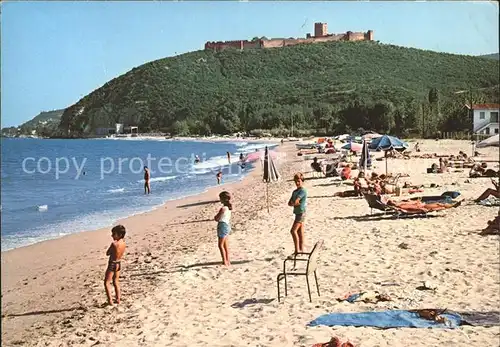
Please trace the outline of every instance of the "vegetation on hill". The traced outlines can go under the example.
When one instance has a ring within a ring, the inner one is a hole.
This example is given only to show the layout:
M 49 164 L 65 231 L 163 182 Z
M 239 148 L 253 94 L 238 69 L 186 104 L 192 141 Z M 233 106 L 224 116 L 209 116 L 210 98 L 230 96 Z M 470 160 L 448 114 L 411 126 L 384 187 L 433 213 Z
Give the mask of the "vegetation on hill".
M 60 121 L 64 111 L 64 109 L 57 110 L 49 111 L 44 111 L 39 114 L 32 119 L 24 123 L 18 127 L 11 127 L 2 129 L 2 135 L 31 135 L 35 130 L 35 134 L 41 136 L 50 136 L 56 132 L 60 123 Z
M 65 110 L 59 126 L 60 136 L 90 136 L 98 127 L 113 127 L 116 122 L 139 126 L 140 132 L 159 131 L 182 135 L 228 134 L 240 131 L 268 130 L 276 135 L 287 135 L 292 127 L 303 132 L 322 134 L 343 133 L 362 128 L 402 135 L 417 133 L 432 136 L 439 131 L 459 131 L 471 129 L 463 104 L 471 102 L 498 102 L 498 61 L 469 56 L 455 55 L 362 41 L 358 42 L 334 42 L 269 49 L 210 51 L 198 51 L 146 63 L 110 81 Z
M 482 55 L 479 57 L 485 58 L 497 60 L 500 60 L 500 54 L 498 53 L 491 53 L 493 54 Z

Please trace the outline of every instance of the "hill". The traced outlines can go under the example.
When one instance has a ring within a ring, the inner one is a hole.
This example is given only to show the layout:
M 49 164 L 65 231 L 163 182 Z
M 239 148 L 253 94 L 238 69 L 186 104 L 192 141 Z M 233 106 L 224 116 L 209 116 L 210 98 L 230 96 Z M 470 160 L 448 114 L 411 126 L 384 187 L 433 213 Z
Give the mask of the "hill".
M 56 131 L 60 123 L 61 118 L 64 112 L 64 109 L 58 109 L 60 110 L 43 111 L 36 116 L 32 119 L 24 123 L 18 127 L 2 128 L 2 135 L 9 134 L 9 135 L 18 134 L 31 135 L 33 130 L 36 130 L 36 133 L 40 135 L 49 135 Z
M 485 58 L 497 60 L 500 60 L 500 54 L 498 53 L 492 53 L 494 54 L 482 55 L 479 57 Z
M 60 110 L 44 111 L 43 111 L 36 116 L 32 119 L 31 120 L 24 123 L 20 126 L 22 128 L 27 127 L 32 128 L 36 128 L 37 126 L 44 125 L 51 123 L 59 123 L 63 114 L 65 109 L 58 109 Z
M 110 81 L 65 110 L 59 126 L 60 136 L 90 136 L 98 127 L 113 127 L 116 122 L 139 126 L 140 131 L 161 130 L 177 134 L 221 134 L 258 129 L 274 129 L 275 133 L 283 132 L 294 123 L 294 128 L 315 132 L 342 132 L 361 127 L 396 133 L 420 131 L 420 119 L 424 119 L 425 131 L 430 133 L 451 128 L 468 128 L 466 117 L 457 114 L 462 108 L 466 94 L 453 94 L 458 90 L 484 88 L 482 93 L 488 92 L 487 88 L 498 85 L 499 62 L 478 57 L 447 54 L 364 41 L 366 42 L 335 42 L 268 49 L 209 51 L 198 51 L 146 63 Z M 473 92 L 471 97 L 495 102 L 491 97 Z M 438 116 L 444 112 L 445 118 Z

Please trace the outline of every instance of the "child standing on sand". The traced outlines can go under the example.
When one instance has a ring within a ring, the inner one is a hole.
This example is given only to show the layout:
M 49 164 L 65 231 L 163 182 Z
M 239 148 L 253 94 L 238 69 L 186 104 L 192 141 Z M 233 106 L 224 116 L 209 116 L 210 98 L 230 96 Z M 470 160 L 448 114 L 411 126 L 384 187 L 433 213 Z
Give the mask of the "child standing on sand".
M 224 191 L 219 194 L 220 201 L 223 205 L 217 214 L 213 219 L 218 222 L 217 227 L 218 245 L 224 266 L 229 266 L 230 264 L 228 246 L 228 237 L 231 231 L 231 227 L 230 223 L 232 207 L 231 201 L 231 196 L 229 192 Z
M 300 252 L 304 252 L 304 226 L 306 209 L 307 191 L 303 187 L 304 177 L 302 173 L 296 173 L 294 176 L 294 181 L 297 188 L 292 192 L 292 195 L 288 203 L 289 206 L 293 207 L 293 211 L 295 218 L 291 230 L 291 234 L 293 239 L 294 245 L 294 255 Z
M 125 252 L 126 246 L 124 239 L 126 232 L 124 225 L 118 225 L 112 228 L 111 234 L 113 241 L 105 254 L 109 256 L 108 265 L 105 274 L 104 285 L 108 303 L 108 305 L 114 305 L 111 296 L 111 281 L 113 282 L 116 298 L 116 303 L 120 304 L 120 291 L 119 278 L 121 267 L 121 259 Z

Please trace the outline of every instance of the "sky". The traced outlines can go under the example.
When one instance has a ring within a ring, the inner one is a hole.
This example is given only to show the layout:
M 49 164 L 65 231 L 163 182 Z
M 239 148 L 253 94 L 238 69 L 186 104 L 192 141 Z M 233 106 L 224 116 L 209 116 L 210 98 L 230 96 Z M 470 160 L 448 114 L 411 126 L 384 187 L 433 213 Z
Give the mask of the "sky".
M 477 55 L 499 52 L 499 17 L 498 3 L 477 1 L 425 2 L 312 2 L 236 1 L 214 2 L 210 1 L 138 2 L 68 2 L 2 2 L 0 4 L 1 12 L 1 113 L 2 127 L 19 125 L 43 111 L 66 108 L 110 80 L 146 62 L 203 48 L 206 41 L 250 39 L 256 36 L 277 37 L 305 37 L 306 33 L 313 32 L 314 22 L 327 22 L 329 33 L 338 33 L 374 30 L 374 39 L 384 43 L 451 53 Z

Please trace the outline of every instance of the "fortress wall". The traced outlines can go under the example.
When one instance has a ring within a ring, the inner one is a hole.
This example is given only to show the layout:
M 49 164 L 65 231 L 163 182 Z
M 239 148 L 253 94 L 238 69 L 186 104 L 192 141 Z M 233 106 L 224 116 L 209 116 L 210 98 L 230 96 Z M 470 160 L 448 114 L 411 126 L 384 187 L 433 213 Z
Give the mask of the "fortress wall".
M 280 39 L 273 39 L 269 40 L 262 40 L 262 48 L 272 48 L 283 47 L 284 41 L 286 40 Z
M 350 41 L 360 41 L 365 40 L 365 33 L 361 32 L 351 32 L 348 39 Z
M 304 44 L 325 42 L 338 41 L 365 41 L 363 40 L 372 41 L 373 39 L 373 31 L 369 30 L 368 32 L 353 32 L 349 31 L 341 34 L 328 34 L 321 36 L 293 39 L 279 38 L 275 38 L 268 40 L 259 40 L 253 41 L 243 40 L 208 42 L 205 45 L 205 49 L 220 51 L 229 48 L 241 49 L 270 48 L 274 48 L 297 45 L 298 44 Z
M 243 48 L 261 48 L 261 41 L 263 40 L 258 40 L 254 41 L 243 41 Z
M 237 49 L 252 48 L 261 48 L 261 42 L 260 40 L 256 41 L 240 40 L 235 40 L 231 41 L 227 41 L 221 42 L 223 41 L 215 42 L 207 42 L 205 45 L 205 49 L 209 49 L 219 51 L 229 48 Z

